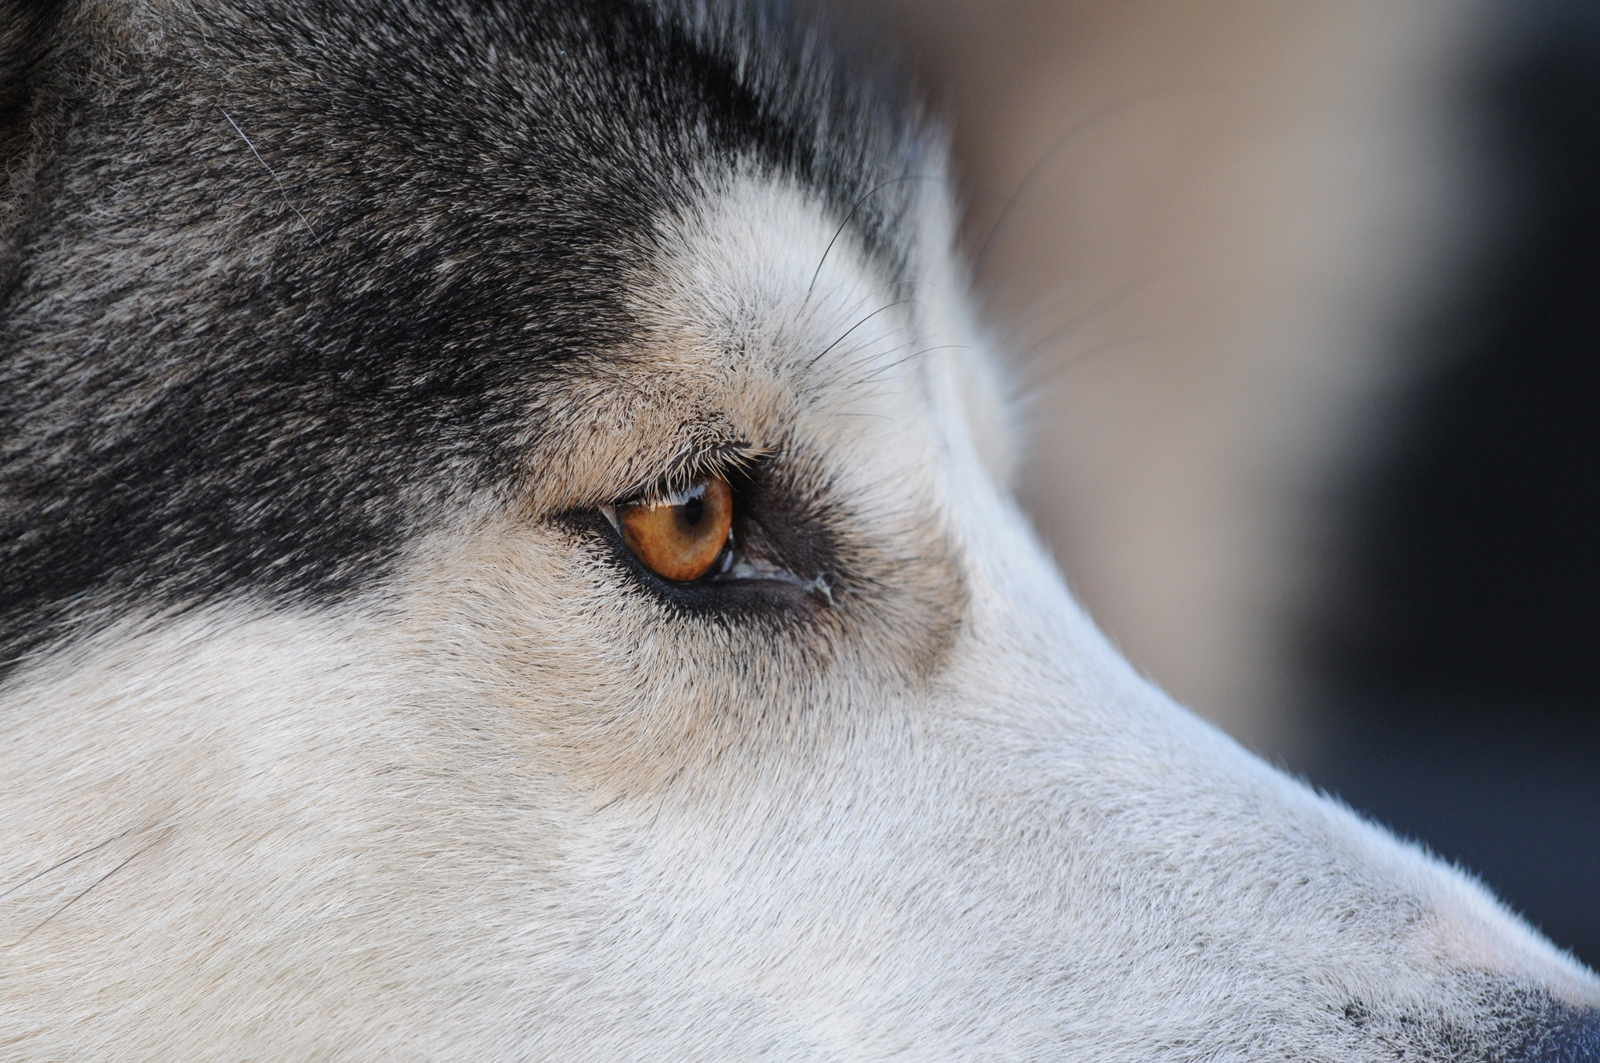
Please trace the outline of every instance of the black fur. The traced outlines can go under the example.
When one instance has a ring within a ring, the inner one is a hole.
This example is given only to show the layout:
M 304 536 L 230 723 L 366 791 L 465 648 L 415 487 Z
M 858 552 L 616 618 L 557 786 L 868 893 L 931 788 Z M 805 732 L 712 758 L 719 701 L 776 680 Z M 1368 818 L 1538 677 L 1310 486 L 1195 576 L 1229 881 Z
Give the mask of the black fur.
M 899 227 L 919 136 L 894 96 L 825 64 L 809 39 L 770 14 L 651 8 L 623 0 L 576 3 L 352 0 L 189 14 L 134 12 L 122 26 L 15 2 L 3 14 L 26 23 L 26 62 L 4 96 L 15 167 L 41 176 L 8 192 L 0 325 L 0 674 L 32 650 L 131 605 L 163 610 L 242 593 L 295 602 L 336 600 L 384 574 L 407 537 L 441 516 L 464 491 L 509 490 L 538 426 L 538 395 L 552 378 L 625 347 L 636 332 L 622 299 L 649 258 L 655 222 L 694 198 L 697 183 L 744 157 L 813 186 L 893 269 L 905 259 Z

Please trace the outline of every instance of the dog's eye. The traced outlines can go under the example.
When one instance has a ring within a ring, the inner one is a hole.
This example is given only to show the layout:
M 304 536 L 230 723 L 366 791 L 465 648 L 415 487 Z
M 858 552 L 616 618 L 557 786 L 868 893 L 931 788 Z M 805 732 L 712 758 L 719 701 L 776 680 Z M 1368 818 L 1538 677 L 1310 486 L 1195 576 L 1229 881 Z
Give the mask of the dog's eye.
M 699 481 L 684 492 L 658 504 L 639 503 L 619 505 L 616 509 L 616 521 L 626 544 L 638 559 L 659 577 L 676 582 L 689 582 L 700 578 L 708 573 L 727 545 L 733 517 L 732 491 L 724 478 L 713 476 Z

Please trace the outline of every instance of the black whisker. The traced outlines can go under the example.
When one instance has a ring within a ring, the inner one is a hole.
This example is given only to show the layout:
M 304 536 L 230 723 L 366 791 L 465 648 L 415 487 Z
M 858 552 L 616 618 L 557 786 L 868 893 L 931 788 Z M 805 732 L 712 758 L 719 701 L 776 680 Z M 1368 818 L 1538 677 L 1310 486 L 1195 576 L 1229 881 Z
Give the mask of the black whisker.
M 19 946 L 36 932 L 89 893 L 145 851 L 141 849 L 128 857 L 103 875 L 98 878 L 87 887 L 58 908 L 43 920 L 28 931 L 10 947 Z
M 990 228 L 973 261 L 974 275 L 979 271 L 998 233 L 1010 219 L 1015 209 L 1055 155 L 1078 137 L 1103 121 L 1123 111 L 1186 91 L 1208 90 L 1217 91 L 1227 86 L 1224 82 L 1205 80 L 1187 80 L 1159 85 L 1102 105 L 1070 126 L 1050 144 L 1025 175 Z
M 95 845 L 42 870 L 0 893 L 1 899 L 43 877 L 126 836 L 130 832 L 124 832 L 107 839 Z
M 925 180 L 952 182 L 952 178 L 943 175 L 911 174 L 902 175 L 880 182 L 855 201 L 826 246 L 815 270 L 807 291 L 806 299 L 809 300 L 823 266 L 832 248 L 843 233 L 857 212 L 870 198 L 891 185 L 906 181 Z
M 834 349 L 859 327 L 878 315 L 897 306 L 918 303 L 919 300 L 908 298 L 891 302 L 875 310 L 859 320 L 803 366 L 802 371 L 809 371 L 825 356 Z
M 879 367 L 867 374 L 852 381 L 849 386 L 853 387 L 868 383 L 892 369 L 934 351 L 945 349 L 958 349 L 971 350 L 970 345 L 952 344 L 943 344 L 923 348 L 911 354 Z

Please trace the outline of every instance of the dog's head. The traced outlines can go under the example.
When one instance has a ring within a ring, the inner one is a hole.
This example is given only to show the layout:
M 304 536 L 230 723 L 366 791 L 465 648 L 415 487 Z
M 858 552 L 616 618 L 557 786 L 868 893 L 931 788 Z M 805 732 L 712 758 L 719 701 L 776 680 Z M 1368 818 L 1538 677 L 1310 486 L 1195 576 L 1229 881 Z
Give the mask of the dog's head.
M 1464 877 L 1256 760 L 1136 676 L 1075 606 L 1006 490 L 1011 413 L 963 291 L 938 140 L 893 95 L 757 11 L 475 0 L 202 6 L 8 3 L 0 387 L 0 628 L 7 670 L 0 709 L 0 1040 L 7 1058 L 631 1059 L 1578 1060 L 1600 1059 L 1600 985 Z

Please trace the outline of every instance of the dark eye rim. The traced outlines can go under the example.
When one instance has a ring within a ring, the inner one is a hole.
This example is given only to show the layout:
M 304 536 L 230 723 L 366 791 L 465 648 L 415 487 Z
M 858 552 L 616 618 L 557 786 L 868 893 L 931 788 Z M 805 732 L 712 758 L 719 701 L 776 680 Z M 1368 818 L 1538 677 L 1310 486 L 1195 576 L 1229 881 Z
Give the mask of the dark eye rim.
M 726 617 L 810 614 L 819 607 L 813 596 L 796 583 L 786 580 L 765 578 L 721 579 L 709 576 L 681 583 L 665 579 L 651 570 L 635 555 L 609 520 L 598 509 L 571 515 L 574 529 L 601 543 L 606 560 L 652 598 L 682 614 Z
M 634 583 L 657 600 L 683 613 L 715 615 L 808 615 L 824 607 L 818 596 L 795 577 L 728 577 L 724 571 L 725 552 L 720 555 L 707 574 L 692 581 L 679 582 L 666 579 L 649 568 L 626 543 L 621 533 L 600 507 L 564 513 L 563 519 L 574 531 L 602 544 L 606 559 L 631 578 Z M 757 459 L 713 470 L 728 481 L 733 497 L 732 549 L 736 551 L 751 518 L 749 500 L 766 472 L 764 459 Z M 628 493 L 609 505 L 618 508 L 668 494 L 665 482 Z

